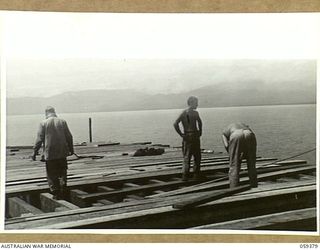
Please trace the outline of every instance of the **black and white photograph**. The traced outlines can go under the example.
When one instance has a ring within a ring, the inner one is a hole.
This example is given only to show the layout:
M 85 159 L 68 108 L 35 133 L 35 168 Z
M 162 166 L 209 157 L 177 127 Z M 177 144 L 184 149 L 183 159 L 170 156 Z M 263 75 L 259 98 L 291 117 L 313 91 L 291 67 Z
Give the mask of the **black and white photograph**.
M 175 14 L 22 12 L 2 12 L 4 22 L 2 64 L 2 93 L 5 97 L 1 104 L 5 109 L 5 166 L 1 171 L 5 182 L 2 194 L 5 200 L 3 222 L 5 231 L 38 232 L 45 230 L 83 230 L 129 232 L 140 230 L 145 232 L 210 233 L 252 233 L 317 235 L 319 228 L 318 208 L 317 117 L 317 82 L 320 36 L 320 13 Z

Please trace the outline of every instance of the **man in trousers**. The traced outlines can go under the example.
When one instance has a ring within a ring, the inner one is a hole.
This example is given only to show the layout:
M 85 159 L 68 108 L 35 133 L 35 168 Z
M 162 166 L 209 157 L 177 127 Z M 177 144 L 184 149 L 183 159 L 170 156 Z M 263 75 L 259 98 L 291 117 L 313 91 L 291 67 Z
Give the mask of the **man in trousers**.
M 34 148 L 34 153 L 32 157 L 33 160 L 36 160 L 36 155 L 43 144 L 44 149 L 43 150 L 46 167 L 47 179 L 49 187 L 54 199 L 65 199 L 67 180 L 67 156 L 74 154 L 73 143 L 73 138 L 71 133 L 65 120 L 58 118 L 55 112 L 54 108 L 50 106 L 46 108 L 45 113 L 46 119 L 41 122 L 38 130 L 37 137 Z
M 230 189 L 239 185 L 239 176 L 241 165 L 242 159 L 247 159 L 247 166 L 248 170 L 249 180 L 251 187 L 257 187 L 258 183 L 257 179 L 256 164 L 256 146 L 257 148 L 256 138 L 254 132 L 246 125 L 242 123 L 233 123 L 228 126 L 223 132 L 222 138 L 225 148 L 229 154 L 229 167 L 230 165 L 229 173 Z
M 188 108 L 182 112 L 174 123 L 174 127 L 176 131 L 183 139 L 182 144 L 183 156 L 184 160 L 183 163 L 183 167 L 182 180 L 187 181 L 189 176 L 190 162 L 193 155 L 194 158 L 193 175 L 193 179 L 198 180 L 200 177 L 201 149 L 200 146 L 200 138 L 202 134 L 202 122 L 200 118 L 199 114 L 196 110 L 198 106 L 198 98 L 192 96 L 187 99 Z M 181 123 L 183 128 L 183 133 L 181 130 L 179 124 Z

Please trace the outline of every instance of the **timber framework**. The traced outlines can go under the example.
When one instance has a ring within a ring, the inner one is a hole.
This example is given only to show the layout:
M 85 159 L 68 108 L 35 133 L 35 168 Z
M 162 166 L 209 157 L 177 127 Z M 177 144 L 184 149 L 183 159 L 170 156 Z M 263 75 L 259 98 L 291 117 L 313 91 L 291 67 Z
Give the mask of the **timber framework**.
M 34 162 L 27 157 L 32 154 L 32 149 L 28 147 L 7 148 L 6 183 L 6 213 L 5 230 L 36 229 L 199 229 L 252 230 L 317 231 L 316 204 L 316 165 L 309 165 L 305 160 L 295 160 L 279 161 L 275 158 L 257 157 L 257 168 L 259 184 L 258 188 L 249 188 L 248 178 L 244 163 L 239 187 L 230 189 L 228 178 L 228 156 L 203 150 L 201 166 L 202 179 L 181 181 L 181 170 L 182 162 L 181 149 L 159 144 L 153 145 L 149 142 L 143 143 L 123 144 L 78 145 L 74 148 L 79 157 L 68 158 L 68 196 L 63 200 L 55 200 L 49 192 L 46 177 L 44 162 Z M 147 145 L 165 149 L 163 154 L 139 157 L 133 157 L 134 152 Z

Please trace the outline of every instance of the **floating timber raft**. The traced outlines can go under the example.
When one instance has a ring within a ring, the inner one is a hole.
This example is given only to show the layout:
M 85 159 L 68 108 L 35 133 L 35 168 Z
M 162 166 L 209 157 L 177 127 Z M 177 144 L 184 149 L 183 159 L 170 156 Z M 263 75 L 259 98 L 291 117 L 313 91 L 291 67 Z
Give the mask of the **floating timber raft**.
M 307 164 L 305 160 L 278 161 L 274 158 L 257 157 L 257 168 L 259 184 L 257 188 L 249 188 L 246 164 L 242 164 L 240 186 L 231 190 L 228 186 L 228 155 L 221 153 L 212 153 L 206 149 L 202 155 L 202 179 L 196 180 L 181 181 L 182 158 L 180 149 L 157 144 L 156 148 L 165 148 L 164 154 L 151 156 L 133 157 L 134 152 L 139 148 L 154 147 L 150 142 L 129 144 L 107 143 L 80 145 L 74 148 L 79 157 L 71 156 L 68 160 L 68 196 L 63 200 L 54 200 L 48 190 L 44 162 L 31 160 L 32 147 L 7 147 L 6 184 L 6 215 L 5 228 L 9 230 L 34 229 L 198 229 L 255 230 L 316 231 L 316 166 Z

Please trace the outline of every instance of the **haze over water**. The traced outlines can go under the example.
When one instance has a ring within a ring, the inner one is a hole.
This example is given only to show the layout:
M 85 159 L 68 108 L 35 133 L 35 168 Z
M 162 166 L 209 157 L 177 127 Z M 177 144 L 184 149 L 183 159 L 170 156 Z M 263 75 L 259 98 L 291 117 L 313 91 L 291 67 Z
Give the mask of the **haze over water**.
M 221 133 L 225 126 L 232 122 L 241 121 L 248 124 L 253 129 L 256 134 L 258 143 L 258 155 L 265 157 L 274 157 L 281 159 L 298 154 L 316 147 L 316 105 L 307 105 L 279 105 L 211 108 L 199 108 L 198 110 L 203 122 L 203 135 L 201 139 L 202 148 L 215 150 L 215 152 L 224 152 L 221 140 Z M 170 144 L 172 146 L 181 146 L 181 140 L 174 130 L 172 125 L 175 120 L 182 110 L 175 109 L 165 110 L 130 111 L 118 112 L 74 113 L 56 114 L 60 117 L 65 119 L 68 123 L 69 127 L 73 134 L 74 141 L 79 143 L 89 141 L 88 128 L 88 118 L 92 117 L 93 141 L 108 141 L 124 143 L 150 141 L 154 143 Z M 44 119 L 44 115 L 27 115 L 7 116 L 7 146 L 20 145 L 33 145 L 36 138 L 36 134 L 40 121 Z M 308 160 L 308 163 L 315 163 L 315 151 L 299 158 Z

